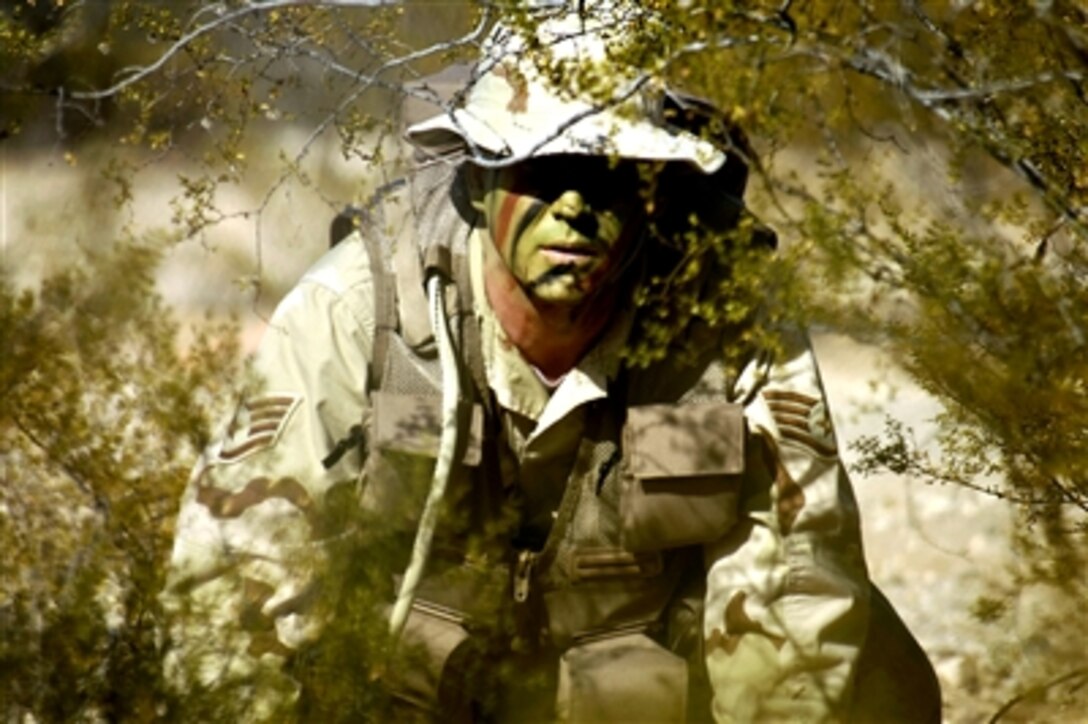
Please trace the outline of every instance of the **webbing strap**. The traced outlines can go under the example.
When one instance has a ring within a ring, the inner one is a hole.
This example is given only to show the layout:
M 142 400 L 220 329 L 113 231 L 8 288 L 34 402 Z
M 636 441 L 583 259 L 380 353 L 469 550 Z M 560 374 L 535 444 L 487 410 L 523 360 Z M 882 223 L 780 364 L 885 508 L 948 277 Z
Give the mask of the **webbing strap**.
M 371 212 L 383 197 L 403 184 L 398 181 L 381 188 L 365 209 L 350 205 L 334 218 L 330 226 L 330 248 L 335 246 L 354 233 L 359 234 L 367 253 L 373 287 L 375 324 L 371 358 L 368 373 L 368 390 L 379 389 L 390 342 L 390 335 L 396 332 L 398 328 L 395 285 L 388 271 L 382 251 L 376 238 L 377 225 L 372 223 Z
M 395 289 L 396 306 L 393 311 L 400 324 L 399 332 L 401 337 L 412 349 L 416 350 L 429 343 L 433 336 L 427 311 L 428 307 L 425 290 L 424 269 L 417 243 L 417 229 L 410 221 L 399 231 L 390 261 L 394 276 L 390 283 Z
M 405 184 L 401 180 L 381 190 L 367 208 L 349 207 L 335 219 L 329 241 L 334 245 L 353 230 L 359 233 L 366 249 L 373 283 L 375 325 L 368 384 L 370 390 L 380 389 L 391 342 L 391 335 L 400 335 L 414 350 L 431 339 L 423 280 L 427 269 L 434 268 L 445 276 L 453 278 L 457 292 L 461 351 L 479 401 L 490 412 L 490 397 L 481 349 L 481 336 L 474 306 L 468 255 L 451 249 L 453 237 L 472 226 L 458 219 L 445 194 L 437 194 L 434 199 L 443 203 L 441 221 L 434 219 L 422 229 L 433 236 L 433 242 L 426 247 L 422 259 L 411 235 L 422 230 L 410 225 L 402 228 L 396 243 L 391 254 L 387 254 L 377 235 L 382 233 L 369 217 L 381 199 Z M 445 225 L 455 223 L 455 230 Z
M 467 367 L 476 391 L 476 396 L 488 414 L 493 412 L 482 352 L 482 342 L 479 323 L 475 310 L 469 265 L 469 253 L 457 254 L 454 261 L 454 279 L 458 293 L 460 309 L 461 342 L 463 362 Z
M 390 344 L 390 336 L 396 333 L 398 320 L 394 282 L 386 268 L 382 253 L 373 233 L 360 232 L 368 255 L 373 287 L 375 324 L 368 380 L 368 390 L 380 390 L 383 371 Z

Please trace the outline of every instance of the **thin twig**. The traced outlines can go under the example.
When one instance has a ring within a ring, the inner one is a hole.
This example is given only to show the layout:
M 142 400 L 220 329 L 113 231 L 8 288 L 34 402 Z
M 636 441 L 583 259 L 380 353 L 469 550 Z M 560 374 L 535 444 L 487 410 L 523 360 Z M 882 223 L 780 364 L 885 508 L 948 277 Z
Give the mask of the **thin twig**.
M 989 724 L 995 724 L 1013 708 L 1025 700 L 1043 693 L 1052 688 L 1068 681 L 1083 677 L 1088 678 L 1088 666 L 1074 670 L 1054 679 L 1031 688 L 1019 694 L 1001 706 L 989 720 Z
M 187 48 L 193 41 L 241 18 L 249 15 L 287 7 L 313 5 L 313 0 L 268 0 L 265 2 L 251 3 L 196 27 L 174 42 L 165 52 L 149 65 L 127 69 L 130 75 L 106 88 L 94 91 L 77 91 L 69 93 L 69 97 L 80 100 L 98 100 L 111 97 L 128 87 L 153 74 L 165 65 L 175 56 Z M 320 0 L 319 5 L 326 7 L 373 7 L 396 4 L 396 0 L 376 0 L 369 2 L 346 0 Z

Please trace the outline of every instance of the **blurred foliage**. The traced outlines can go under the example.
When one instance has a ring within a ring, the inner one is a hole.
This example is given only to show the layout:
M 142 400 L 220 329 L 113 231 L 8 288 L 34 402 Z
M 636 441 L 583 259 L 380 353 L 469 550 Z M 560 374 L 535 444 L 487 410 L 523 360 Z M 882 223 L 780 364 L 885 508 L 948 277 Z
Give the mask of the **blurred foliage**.
M 782 242 L 774 264 L 744 226 L 738 236 L 693 225 L 677 236 L 673 273 L 655 277 L 639 298 L 648 320 L 635 362 L 679 352 L 693 327 L 743 329 L 751 344 L 766 344 L 759 332 L 788 319 L 828 324 L 881 344 L 945 407 L 939 452 L 920 449 L 901 425 L 862 441 L 863 470 L 889 469 L 931 482 L 976 488 L 1005 499 L 1024 516 L 1014 547 L 1023 564 L 977 606 L 978 617 L 1001 624 L 1019 591 L 1041 584 L 1052 592 L 1055 611 L 1075 611 L 1088 592 L 1088 340 L 1088 233 L 1088 9 L 1073 0 L 901 0 L 890 2 L 755 0 L 644 0 L 645 17 L 617 60 L 706 97 L 724 110 L 723 124 L 744 126 L 752 141 L 730 149 L 750 165 L 749 203 Z M 200 164 L 201 174 L 183 179 L 174 224 L 187 236 L 221 220 L 220 187 L 242 179 L 256 155 L 280 157 L 283 175 L 309 181 L 300 165 L 318 135 L 336 132 L 343 155 L 378 166 L 392 157 L 386 141 L 397 133 L 397 104 L 406 98 L 437 111 L 446 97 L 418 79 L 450 63 L 476 56 L 485 21 L 501 14 L 531 24 L 527 3 L 407 2 L 368 8 L 345 2 L 9 2 L 0 2 L 0 139 L 58 143 L 76 157 L 87 140 L 104 138 L 144 151 L 137 163 L 128 154 L 109 170 L 123 201 L 138 192 L 138 166 L 180 154 Z M 4 615 L 21 622 L 5 640 L 4 662 L 16 706 L 66 717 L 58 702 L 99 701 L 129 665 L 149 667 L 151 604 L 172 499 L 182 482 L 184 463 L 200 445 L 204 410 L 231 350 L 208 343 L 180 356 L 172 345 L 175 330 L 141 284 L 105 284 L 110 269 L 97 265 L 103 279 L 72 273 L 53 279 L 37 297 L 4 289 L 4 339 L 15 352 L 0 360 L 4 394 L 4 539 L 11 538 Z M 1015 691 L 1084 667 L 1084 617 L 1069 615 L 1038 622 L 1052 653 L 1040 671 L 994 668 Z M 305 128 L 309 140 L 292 156 L 262 141 L 285 125 Z M 155 255 L 145 250 L 116 257 L 121 267 L 146 280 Z M 50 699 L 68 683 L 83 699 Z M 571 68 L 557 68 L 552 78 L 569 81 Z
M 153 249 L 131 243 L 90 251 L 72 268 L 46 279 L 37 293 L 18 291 L 0 276 L 0 334 L 5 352 L 0 358 L 0 468 L 0 550 L 0 711 L 5 720 L 22 720 L 28 713 L 48 721 L 105 718 L 111 720 L 152 720 L 165 700 L 160 682 L 158 592 L 162 588 L 164 556 L 171 542 L 178 493 L 187 478 L 193 457 L 209 440 L 212 418 L 220 416 L 225 382 L 240 374 L 240 357 L 233 325 L 209 324 L 198 330 L 183 351 L 179 346 L 179 328 L 154 292 L 153 274 L 160 254 Z

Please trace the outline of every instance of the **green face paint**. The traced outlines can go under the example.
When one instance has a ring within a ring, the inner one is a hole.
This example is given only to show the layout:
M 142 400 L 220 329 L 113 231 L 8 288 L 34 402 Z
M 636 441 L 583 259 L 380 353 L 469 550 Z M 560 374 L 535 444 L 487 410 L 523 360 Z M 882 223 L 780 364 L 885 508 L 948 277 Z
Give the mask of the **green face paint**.
M 493 244 L 515 279 L 533 298 L 546 303 L 568 306 L 578 305 L 614 279 L 636 234 L 642 218 L 638 167 L 632 163 L 611 164 L 607 158 L 578 156 L 546 156 L 503 168 L 493 173 L 484 196 L 484 211 Z

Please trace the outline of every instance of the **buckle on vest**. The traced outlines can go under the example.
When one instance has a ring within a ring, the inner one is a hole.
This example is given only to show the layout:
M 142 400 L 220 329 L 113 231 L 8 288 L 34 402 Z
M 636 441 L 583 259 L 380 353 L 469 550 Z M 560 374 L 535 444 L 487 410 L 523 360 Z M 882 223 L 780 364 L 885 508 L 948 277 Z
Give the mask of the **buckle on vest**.
M 529 598 L 533 570 L 538 554 L 530 550 L 522 550 L 518 554 L 514 569 L 513 580 L 513 597 L 516 603 L 526 603 Z

